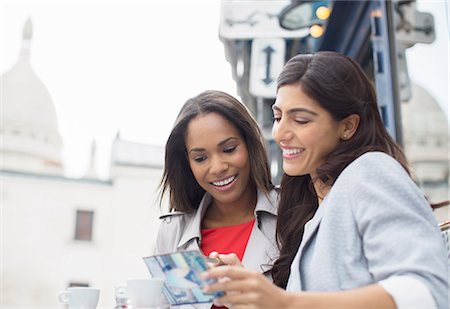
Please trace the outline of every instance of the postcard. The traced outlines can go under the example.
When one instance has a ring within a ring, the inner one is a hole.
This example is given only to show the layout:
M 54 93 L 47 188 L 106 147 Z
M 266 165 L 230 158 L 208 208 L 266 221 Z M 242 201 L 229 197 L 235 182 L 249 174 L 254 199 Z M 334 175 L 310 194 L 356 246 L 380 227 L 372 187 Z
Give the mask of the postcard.
M 193 250 L 161 255 L 150 256 L 143 258 L 152 276 L 165 279 L 163 292 L 168 302 L 172 305 L 190 304 L 199 303 L 212 302 L 214 298 L 224 295 L 223 292 L 205 293 L 202 290 L 205 285 L 214 283 L 217 280 L 211 279 L 201 279 L 200 274 L 208 269 L 205 256 L 198 250 Z

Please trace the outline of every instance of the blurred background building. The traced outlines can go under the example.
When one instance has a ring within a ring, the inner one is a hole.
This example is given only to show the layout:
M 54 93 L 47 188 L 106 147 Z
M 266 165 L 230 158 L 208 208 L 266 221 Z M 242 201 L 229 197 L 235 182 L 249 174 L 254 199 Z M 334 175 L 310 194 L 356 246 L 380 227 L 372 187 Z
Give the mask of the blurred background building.
M 112 145 L 108 179 L 97 177 L 95 162 L 96 145 L 92 143 L 91 162 L 83 178 L 64 177 L 64 164 L 61 155 L 64 145 L 58 127 L 58 119 L 50 93 L 30 64 L 31 20 L 24 26 L 22 47 L 16 64 L 1 76 L 1 86 L 0 163 L 2 217 L 1 238 L 2 305 L 24 307 L 58 307 L 57 296 L 59 291 L 69 286 L 95 286 L 101 289 L 99 307 L 113 308 L 113 287 L 132 277 L 141 278 L 149 275 L 141 257 L 152 254 L 161 211 L 157 203 L 156 190 L 163 170 L 163 146 L 140 144 L 122 139 L 118 132 Z M 415 1 L 223 1 L 220 13 L 219 36 L 224 46 L 224 57 L 230 63 L 239 96 L 255 115 L 266 137 L 274 180 L 276 184 L 282 172 L 279 152 L 270 135 L 272 120 L 271 106 L 275 97 L 276 76 L 288 59 L 298 53 L 308 53 L 320 50 L 336 50 L 351 56 L 359 62 L 376 86 L 382 113 L 389 131 L 404 148 L 413 168 L 414 179 L 433 203 L 449 200 L 449 135 L 448 118 L 432 96 L 425 89 L 409 82 L 405 50 L 417 43 L 431 43 L 434 39 L 433 16 L 416 10 Z M 449 218 L 449 208 L 441 208 L 435 211 L 440 223 Z
M 2 282 L 1 305 L 19 307 L 61 307 L 57 299 L 58 292 L 69 286 L 94 286 L 102 289 L 99 306 L 114 307 L 114 285 L 123 283 L 129 278 L 146 278 L 148 272 L 141 258 L 153 253 L 160 210 L 155 199 L 157 186 L 161 176 L 163 164 L 163 147 L 135 143 L 122 140 L 118 134 L 112 145 L 110 169 L 110 179 L 102 180 L 97 177 L 95 165 L 95 143 L 92 147 L 91 162 L 83 178 L 69 178 L 64 176 L 61 155 L 63 144 L 58 129 L 58 120 L 49 91 L 32 68 L 30 61 L 31 20 L 24 27 L 22 48 L 16 64 L 7 72 L 1 76 L 2 84 L 1 98 L 2 118 L 0 126 L 2 230 L 1 261 Z

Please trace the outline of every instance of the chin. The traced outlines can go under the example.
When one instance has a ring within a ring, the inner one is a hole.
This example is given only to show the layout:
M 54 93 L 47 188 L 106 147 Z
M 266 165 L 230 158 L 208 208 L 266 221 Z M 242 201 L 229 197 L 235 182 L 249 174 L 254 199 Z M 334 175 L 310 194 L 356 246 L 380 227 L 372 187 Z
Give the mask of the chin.
M 298 169 L 298 167 L 296 167 L 287 165 L 283 165 L 283 170 L 286 175 L 293 177 L 298 176 L 302 176 L 308 174 L 307 172 Z

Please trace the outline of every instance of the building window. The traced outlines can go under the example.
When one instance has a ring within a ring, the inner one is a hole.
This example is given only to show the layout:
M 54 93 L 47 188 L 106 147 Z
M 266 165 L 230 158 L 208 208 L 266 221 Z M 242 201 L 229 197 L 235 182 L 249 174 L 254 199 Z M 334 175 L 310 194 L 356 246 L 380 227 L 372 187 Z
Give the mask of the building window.
M 89 287 L 89 284 L 85 282 L 70 282 L 69 285 L 69 287 Z
M 92 241 L 92 236 L 93 218 L 94 212 L 92 211 L 87 211 L 77 210 L 76 219 L 75 241 L 76 240 Z

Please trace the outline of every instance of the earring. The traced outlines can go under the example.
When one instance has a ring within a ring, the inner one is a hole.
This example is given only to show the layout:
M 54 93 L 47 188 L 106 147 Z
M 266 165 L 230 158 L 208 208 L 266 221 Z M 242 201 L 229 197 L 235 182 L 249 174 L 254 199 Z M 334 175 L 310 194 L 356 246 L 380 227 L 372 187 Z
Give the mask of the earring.
M 343 140 L 347 140 L 347 135 L 344 134 L 342 137 Z

